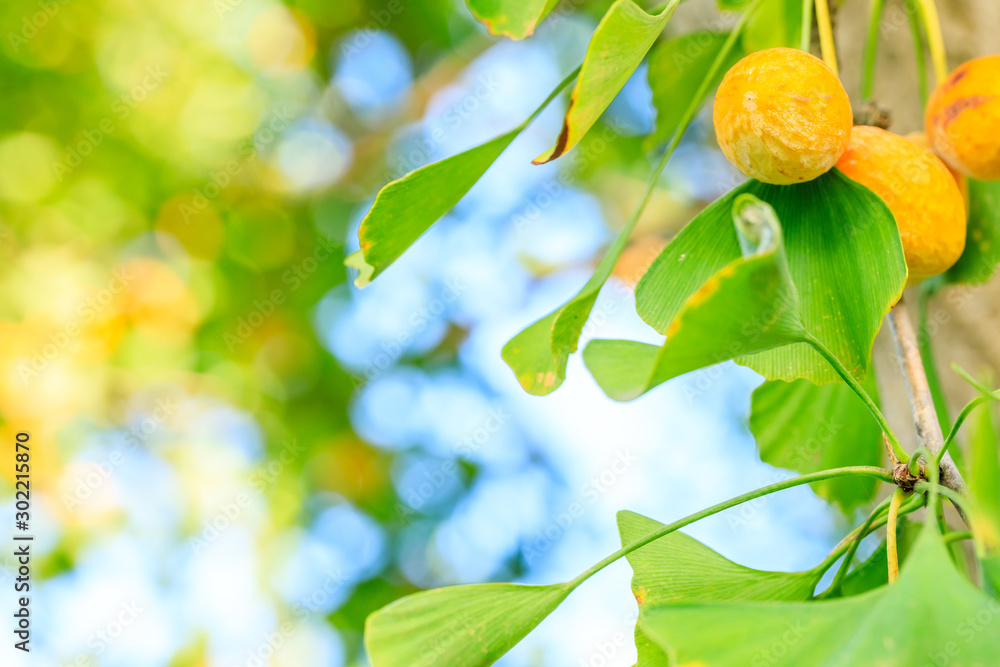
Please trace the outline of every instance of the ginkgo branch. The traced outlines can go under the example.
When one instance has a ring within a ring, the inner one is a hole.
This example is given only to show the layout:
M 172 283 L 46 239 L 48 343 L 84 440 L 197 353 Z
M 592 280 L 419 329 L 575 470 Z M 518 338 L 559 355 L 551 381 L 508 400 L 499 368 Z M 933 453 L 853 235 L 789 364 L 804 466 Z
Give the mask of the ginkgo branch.
M 967 487 L 961 474 L 949 453 L 945 451 L 939 456 L 944 447 L 944 437 L 934 408 L 933 401 L 920 354 L 916 335 L 906 307 L 905 299 L 901 299 L 889 313 L 889 321 L 896 344 L 897 353 L 904 378 L 920 446 L 928 448 L 932 455 L 932 459 L 940 458 L 939 462 L 941 483 L 961 495 L 967 495 Z

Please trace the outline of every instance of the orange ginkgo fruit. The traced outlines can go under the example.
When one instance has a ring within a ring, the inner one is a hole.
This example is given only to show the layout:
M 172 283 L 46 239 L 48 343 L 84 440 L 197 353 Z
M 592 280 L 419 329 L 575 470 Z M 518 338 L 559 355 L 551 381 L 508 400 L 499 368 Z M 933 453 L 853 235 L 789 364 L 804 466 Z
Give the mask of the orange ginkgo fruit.
M 955 180 L 942 161 L 929 151 L 900 136 L 875 127 L 859 126 L 854 128 L 847 149 L 836 165 L 848 177 L 866 186 L 882 198 L 896 219 L 909 272 L 909 280 L 912 284 L 945 271 L 955 263 L 964 250 L 966 231 L 965 203 Z
M 943 161 L 955 180 L 966 204 L 966 211 L 968 208 L 968 180 L 965 175 L 951 166 L 946 162 Z M 934 153 L 934 151 L 925 132 L 913 132 L 906 135 L 905 138 L 917 145 Z
M 1000 180 L 1000 76 L 1000 54 L 975 59 L 965 63 L 952 72 L 935 90 L 928 101 L 925 118 L 925 130 L 933 149 L 945 162 L 967 175 L 980 180 Z
M 714 105 L 713 119 L 719 146 L 730 161 L 748 176 L 767 183 L 780 185 L 804 182 L 817 178 L 833 167 L 845 149 L 851 130 L 853 119 L 850 100 L 837 76 L 823 61 L 803 51 L 789 48 L 772 48 L 749 54 L 730 69 L 719 86 Z

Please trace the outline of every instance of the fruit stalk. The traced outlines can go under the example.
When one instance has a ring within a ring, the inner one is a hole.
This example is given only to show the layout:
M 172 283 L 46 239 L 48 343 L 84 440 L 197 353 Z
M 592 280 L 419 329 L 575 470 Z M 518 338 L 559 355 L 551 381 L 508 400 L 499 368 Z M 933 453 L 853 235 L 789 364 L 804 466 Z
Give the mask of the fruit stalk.
M 920 446 L 925 447 L 935 455 L 944 447 L 944 437 L 935 410 L 928 382 L 919 351 L 916 334 L 909 316 L 905 299 L 901 299 L 889 313 L 889 322 L 896 344 L 897 354 L 903 374 Z M 941 484 L 962 495 L 967 495 L 967 487 L 962 476 L 949 453 L 945 452 L 940 463 Z M 966 518 L 959 507 L 959 513 Z

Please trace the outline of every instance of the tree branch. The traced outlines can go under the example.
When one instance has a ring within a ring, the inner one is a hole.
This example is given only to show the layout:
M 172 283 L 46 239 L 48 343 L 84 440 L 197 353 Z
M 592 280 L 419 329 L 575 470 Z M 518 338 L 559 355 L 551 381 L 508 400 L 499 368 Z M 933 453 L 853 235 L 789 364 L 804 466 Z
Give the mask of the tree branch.
M 921 358 L 916 334 L 909 316 L 905 301 L 901 299 L 888 315 L 891 329 L 895 340 L 897 353 L 905 382 L 920 446 L 925 447 L 935 455 L 941 450 L 944 444 L 944 438 L 934 406 L 933 400 Z M 962 476 L 949 453 L 945 452 L 940 464 L 940 474 L 941 484 L 964 496 L 967 495 L 967 487 Z M 961 509 L 957 508 L 963 519 L 967 519 Z

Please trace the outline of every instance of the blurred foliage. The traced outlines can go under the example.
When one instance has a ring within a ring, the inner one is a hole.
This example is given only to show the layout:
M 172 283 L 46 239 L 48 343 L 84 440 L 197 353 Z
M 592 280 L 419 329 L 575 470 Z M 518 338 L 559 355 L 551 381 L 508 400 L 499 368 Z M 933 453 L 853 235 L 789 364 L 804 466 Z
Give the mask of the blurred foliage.
M 151 553 L 171 553 L 162 586 L 176 588 L 178 564 L 214 544 L 212 524 L 234 502 L 252 529 L 255 572 L 279 619 L 297 619 L 297 605 L 282 600 L 270 575 L 329 507 L 351 506 L 385 531 L 386 557 L 353 577 L 346 597 L 322 611 L 346 642 L 348 665 L 359 659 L 360 635 L 367 614 L 419 586 L 399 569 L 403 528 L 427 534 L 451 513 L 482 472 L 478 463 L 458 460 L 459 491 L 432 508 L 413 510 L 392 483 L 400 454 L 372 445 L 353 431 L 349 412 L 363 379 L 336 360 L 323 340 L 321 302 L 332 293 L 346 293 L 345 245 L 378 188 L 414 166 L 392 161 L 408 128 L 420 121 L 437 92 L 458 80 L 468 65 L 495 43 L 462 5 L 452 0 L 299 0 L 41 0 L 0 6 L 0 72 L 5 102 L 0 112 L 0 437 L 9 442 L 19 430 L 31 433 L 35 521 L 53 539 L 36 560 L 39 579 L 54 580 L 77 573 L 94 549 L 124 536 L 144 540 Z M 579 184 L 600 196 L 609 222 L 618 226 L 640 196 L 650 166 L 639 136 L 606 118 L 598 121 L 563 166 Z M 395 36 L 408 64 L 389 112 L 354 100 L 335 81 L 341 64 L 387 33 Z M 704 193 L 687 196 L 661 189 L 638 227 L 637 247 L 658 248 Z M 467 324 L 449 321 L 447 333 L 432 348 L 404 354 L 400 364 L 425 369 L 455 369 Z M 182 633 L 171 665 L 207 665 L 219 640 L 194 621 Z M 130 485 L 154 497 L 168 489 L 178 505 L 150 520 L 124 502 Z M 599 0 L 580 7 L 575 20 L 591 28 L 612 2 Z M 522 545 L 493 576 L 515 577 L 527 569 Z M 12 460 L 0 460 L 4 498 L 12 496 Z M 524 259 L 532 274 L 545 274 L 565 266 Z M 638 275 L 624 258 L 621 272 Z M 559 8 L 548 21 L 567 20 Z M 633 258 L 648 262 L 648 249 Z

